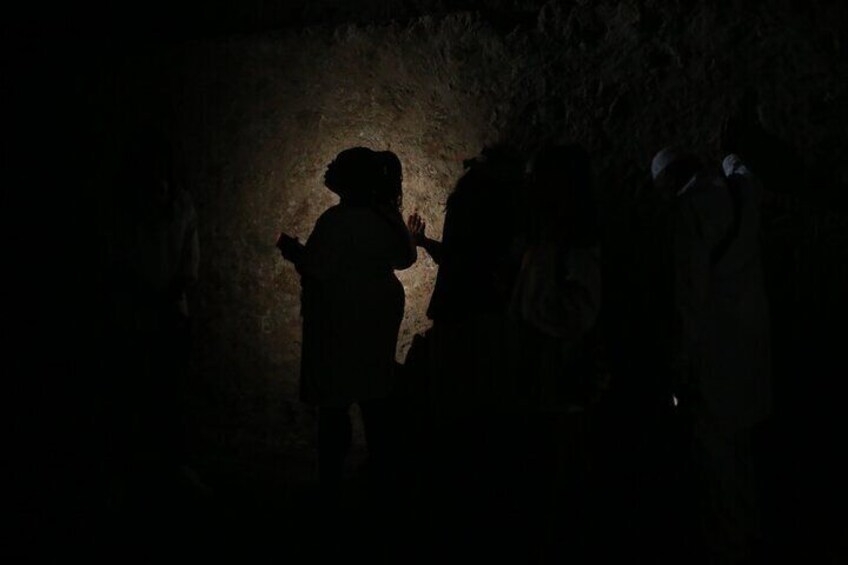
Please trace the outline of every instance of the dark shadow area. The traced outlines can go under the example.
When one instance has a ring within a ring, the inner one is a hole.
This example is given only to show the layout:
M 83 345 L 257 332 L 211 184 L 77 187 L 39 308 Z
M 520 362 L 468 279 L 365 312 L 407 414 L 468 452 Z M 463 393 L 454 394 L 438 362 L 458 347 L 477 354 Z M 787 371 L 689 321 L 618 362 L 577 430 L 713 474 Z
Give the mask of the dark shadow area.
M 846 487 L 844 349 L 848 311 L 848 232 L 844 184 L 819 155 L 801 155 L 790 136 L 769 130 L 758 117 L 756 96 L 740 94 L 725 123 L 703 125 L 721 134 L 697 155 L 712 177 L 731 184 L 719 158 L 736 152 L 762 184 L 757 240 L 770 322 L 771 406 L 744 418 L 730 435 L 700 431 L 701 460 L 691 457 L 697 427 L 682 385 L 670 375 L 668 345 L 682 334 L 674 315 L 676 251 L 669 238 L 669 210 L 649 182 L 651 146 L 630 169 L 597 170 L 598 157 L 628 137 L 627 120 L 612 123 L 620 137 L 592 133 L 586 144 L 549 143 L 543 119 L 510 121 L 515 132 L 467 161 L 446 203 L 442 237 L 427 231 L 436 218 L 401 218 L 403 166 L 395 153 L 359 149 L 339 154 L 324 180 L 340 200 L 311 232 L 314 255 L 292 234 L 277 241 L 285 271 L 302 282 L 303 367 L 299 391 L 308 417 L 296 425 L 313 432 L 298 444 L 258 443 L 244 430 L 263 429 L 271 401 L 246 415 L 233 409 L 220 375 L 201 373 L 197 361 L 220 344 L 198 342 L 194 314 L 235 299 L 216 273 L 197 279 L 196 262 L 204 260 L 204 241 L 196 239 L 203 192 L 181 169 L 188 149 L 205 158 L 204 143 L 176 127 L 182 107 L 173 91 L 188 62 L 168 55 L 183 42 L 311 24 L 358 21 L 348 7 L 311 16 L 305 3 L 270 14 L 244 5 L 234 19 L 217 2 L 203 18 L 185 8 L 159 30 L 108 41 L 116 29 L 77 37 L 13 34 L 2 58 L 10 76 L 2 92 L 10 129 L 1 148 L 10 170 L 3 196 L 6 312 L 11 442 L 5 457 L 14 525 L 2 543 L 12 563 L 84 558 L 90 562 L 243 562 L 345 559 L 379 562 L 684 563 L 703 534 L 694 478 L 709 464 L 752 466 L 757 480 L 740 488 L 759 510 L 749 562 L 838 563 L 846 558 Z M 412 264 L 409 237 L 439 268 L 428 314 L 433 329 L 416 337 L 402 365 L 393 359 L 405 292 L 393 272 Z M 713 267 L 730 255 L 733 263 L 717 276 L 730 280 L 749 265 L 734 245 L 748 227 L 743 201 L 724 201 L 726 220 L 708 253 Z M 407 3 L 361 19 L 373 23 L 479 7 L 477 2 L 444 2 L 432 9 Z M 518 25 L 530 29 L 537 2 L 495 10 L 493 27 L 506 35 Z M 230 343 L 243 371 L 250 372 L 256 348 Z M 733 303 L 738 318 L 725 337 L 759 316 Z M 326 376 L 336 384 L 362 378 L 356 391 L 327 387 Z M 571 24 L 591 35 L 603 33 L 575 16 Z M 350 445 L 360 417 L 366 446 Z M 653 32 L 662 26 L 646 15 L 641 25 Z M 98 28 L 79 12 L 80 30 Z M 734 284 L 725 293 L 746 307 Z M 224 229 L 216 238 L 240 237 Z

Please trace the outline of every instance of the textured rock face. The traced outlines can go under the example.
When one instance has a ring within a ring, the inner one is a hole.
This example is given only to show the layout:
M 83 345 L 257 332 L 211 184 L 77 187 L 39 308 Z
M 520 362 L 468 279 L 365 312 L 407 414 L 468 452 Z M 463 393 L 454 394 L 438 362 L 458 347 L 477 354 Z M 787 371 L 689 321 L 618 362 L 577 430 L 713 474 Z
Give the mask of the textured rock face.
M 328 25 L 239 38 L 199 41 L 172 49 L 157 64 L 168 70 L 166 99 L 184 140 L 188 182 L 199 212 L 202 256 L 201 281 L 193 306 L 196 322 L 195 373 L 209 397 L 225 440 L 241 448 L 278 452 L 312 443 L 312 417 L 297 401 L 300 335 L 299 280 L 293 268 L 281 260 L 273 245 L 280 229 L 305 240 L 319 214 L 335 201 L 321 183 L 325 166 L 340 150 L 359 145 L 395 151 L 404 163 L 405 213 L 420 211 L 433 237 L 440 237 L 445 200 L 462 172 L 462 162 L 493 141 L 507 140 L 530 152 L 544 141 L 578 140 L 593 152 L 603 201 L 612 204 L 625 189 L 625 179 L 642 175 L 653 152 L 670 143 L 684 143 L 717 160 L 720 121 L 749 88 L 758 92 L 760 117 L 773 132 L 792 143 L 833 185 L 848 182 L 848 170 L 842 157 L 846 143 L 848 97 L 844 9 L 837 4 L 815 12 L 780 1 L 767 8 L 743 2 L 629 2 L 527 2 L 518 19 L 497 18 L 475 12 L 416 17 L 403 23 Z M 417 265 L 399 274 L 407 293 L 407 310 L 398 345 L 400 361 L 414 334 L 429 326 L 425 315 L 436 267 L 423 251 Z M 826 194 L 822 187 L 810 187 L 812 197 Z
M 203 154 L 195 155 L 192 176 L 201 217 L 204 265 L 196 311 L 198 318 L 198 369 L 202 375 L 219 375 L 227 397 L 233 398 L 231 387 L 243 391 L 246 406 L 264 407 L 261 417 L 277 421 L 285 412 L 279 403 L 296 403 L 300 348 L 299 279 L 292 266 L 283 262 L 273 245 L 280 229 L 306 240 L 318 216 L 338 199 L 321 182 L 326 166 L 340 150 L 359 145 L 396 151 L 404 165 L 404 212 L 419 211 L 427 220 L 431 236 L 440 237 L 445 200 L 462 169 L 462 162 L 497 137 L 485 89 L 464 84 L 476 64 L 491 68 L 508 57 L 505 47 L 491 31 L 466 16 L 446 22 L 422 21 L 409 28 L 388 27 L 369 29 L 346 27 L 193 47 L 188 58 L 206 58 L 206 63 L 184 79 L 202 100 L 194 111 L 206 106 L 194 124 Z M 435 276 L 435 263 L 423 252 L 416 266 L 399 274 L 407 295 L 407 314 L 399 337 L 398 357 L 401 361 L 414 333 L 427 328 L 425 313 Z M 302 442 L 303 431 L 288 424 L 275 431 L 276 440 Z M 479 40 L 490 42 L 481 51 Z

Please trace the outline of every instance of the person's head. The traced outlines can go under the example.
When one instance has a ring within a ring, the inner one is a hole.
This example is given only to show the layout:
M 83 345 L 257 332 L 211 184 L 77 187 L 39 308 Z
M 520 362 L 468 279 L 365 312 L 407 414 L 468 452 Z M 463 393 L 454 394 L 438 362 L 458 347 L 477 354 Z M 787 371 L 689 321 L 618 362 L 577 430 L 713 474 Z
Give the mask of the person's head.
M 654 185 L 657 189 L 661 198 L 670 198 L 678 194 L 685 186 L 701 169 L 702 165 L 696 156 L 686 151 L 673 147 L 667 147 L 658 152 L 654 157 L 651 164 L 651 175 Z
M 373 202 L 380 177 L 380 168 L 376 153 L 370 149 L 363 147 L 354 147 L 343 151 L 328 165 L 324 178 L 325 186 L 333 192 L 339 195 L 344 203 L 357 205 L 365 205 Z
M 529 197 L 532 220 L 558 229 L 562 235 L 572 240 L 587 243 L 593 242 L 597 235 L 597 212 L 595 204 L 593 178 L 589 154 L 582 146 L 575 144 L 546 146 L 537 154 L 530 167 Z
M 171 203 L 178 184 L 170 140 L 162 131 L 149 130 L 135 134 L 125 148 L 121 174 L 123 178 L 122 183 L 132 190 L 133 197 L 140 202 L 159 207 L 166 207 Z
M 508 204 L 515 200 L 523 181 L 524 175 L 524 161 L 522 155 L 513 146 L 503 143 L 485 147 L 477 157 L 463 161 L 466 172 L 458 181 L 448 201 L 449 208 L 456 195 L 465 194 L 474 194 L 478 201 L 497 202 Z
M 514 147 L 505 143 L 499 143 L 485 147 L 477 157 L 465 160 L 463 164 L 467 170 L 478 172 L 489 179 L 505 186 L 513 186 L 522 182 L 524 171 L 524 161 L 520 152 Z
M 376 196 L 378 203 L 387 203 L 400 209 L 402 205 L 402 184 L 403 180 L 402 165 L 400 160 L 396 154 L 391 151 L 383 151 L 376 154 L 380 171 L 380 180 Z

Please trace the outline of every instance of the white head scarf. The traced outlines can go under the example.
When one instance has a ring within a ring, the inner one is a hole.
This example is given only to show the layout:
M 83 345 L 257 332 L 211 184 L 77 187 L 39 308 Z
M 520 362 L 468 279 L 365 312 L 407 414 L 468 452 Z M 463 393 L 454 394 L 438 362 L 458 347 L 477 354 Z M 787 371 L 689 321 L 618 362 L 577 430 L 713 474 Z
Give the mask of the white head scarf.
M 654 157 L 651 164 L 651 169 L 652 179 L 656 180 L 665 169 L 685 155 L 684 153 L 679 150 L 672 147 L 666 147 L 658 152 Z M 684 186 L 677 191 L 677 195 L 680 196 L 687 192 L 695 183 L 697 175 L 693 175 L 684 185 Z
M 658 152 L 654 157 L 651 164 L 651 169 L 652 179 L 656 180 L 659 175 L 670 165 L 682 156 L 681 152 L 672 147 L 666 147 Z

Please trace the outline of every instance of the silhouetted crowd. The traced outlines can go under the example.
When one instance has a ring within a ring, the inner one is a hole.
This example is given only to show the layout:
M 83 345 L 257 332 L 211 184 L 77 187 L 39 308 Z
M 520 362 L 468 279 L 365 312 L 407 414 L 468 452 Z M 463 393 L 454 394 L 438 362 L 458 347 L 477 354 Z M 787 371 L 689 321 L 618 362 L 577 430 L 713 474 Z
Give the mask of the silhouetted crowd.
M 364 553 L 393 544 L 401 554 L 420 561 L 720 563 L 766 563 L 762 500 L 755 446 L 758 430 L 772 413 L 770 313 L 765 291 L 760 244 L 760 211 L 764 185 L 732 126 L 725 129 L 726 158 L 712 164 L 679 147 L 664 147 L 648 164 L 625 224 L 607 230 L 600 219 L 591 156 L 580 144 L 550 144 L 528 156 L 506 143 L 493 145 L 468 161 L 446 203 L 441 239 L 432 238 L 419 212 L 403 216 L 403 166 L 397 154 L 357 146 L 341 152 L 327 167 L 323 182 L 340 200 L 321 215 L 305 243 L 283 232 L 276 246 L 300 275 L 303 332 L 299 397 L 317 413 L 316 541 L 344 556 L 344 531 L 368 533 Z M 187 296 L 198 278 L 197 214 L 161 139 L 142 139 L 127 154 L 124 201 L 116 203 L 109 239 L 109 367 L 127 367 L 124 378 L 104 383 L 102 418 L 112 424 L 104 440 L 107 503 L 138 520 L 159 500 L 167 507 L 176 496 L 203 499 L 210 491 L 189 464 L 183 436 L 191 329 Z M 414 338 L 402 364 L 396 360 L 399 330 L 404 317 L 405 290 L 395 273 L 418 262 L 420 248 L 439 266 L 427 312 L 431 327 Z M 352 485 L 346 465 L 353 441 L 352 405 L 359 405 L 367 446 L 363 505 L 350 504 Z
M 769 310 L 764 290 L 759 237 L 761 182 L 741 156 L 731 152 L 721 163 L 706 163 L 682 148 L 665 147 L 649 163 L 649 178 L 639 195 L 642 213 L 624 244 L 614 244 L 615 253 L 626 254 L 630 271 L 607 281 L 590 156 L 579 144 L 548 145 L 528 159 L 509 145 L 490 146 L 469 162 L 447 201 L 441 242 L 428 236 L 426 219 L 416 213 L 402 219 L 402 167 L 396 154 L 357 147 L 341 152 L 327 168 L 325 184 L 341 201 L 322 214 L 305 244 L 283 233 L 277 245 L 301 276 L 303 328 L 301 398 L 319 410 L 318 446 L 322 509 L 329 517 L 340 508 L 344 489 L 344 462 L 351 443 L 350 406 L 359 404 L 367 438 L 369 494 L 390 522 L 403 504 L 432 517 L 427 526 L 434 544 L 469 558 L 516 562 L 635 560 L 642 562 L 745 563 L 761 558 L 760 516 L 752 452 L 752 434 L 771 412 Z M 404 311 L 404 290 L 394 273 L 415 264 L 420 246 L 439 267 L 427 314 L 432 328 L 415 337 L 404 364 L 395 363 L 398 332 Z

